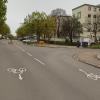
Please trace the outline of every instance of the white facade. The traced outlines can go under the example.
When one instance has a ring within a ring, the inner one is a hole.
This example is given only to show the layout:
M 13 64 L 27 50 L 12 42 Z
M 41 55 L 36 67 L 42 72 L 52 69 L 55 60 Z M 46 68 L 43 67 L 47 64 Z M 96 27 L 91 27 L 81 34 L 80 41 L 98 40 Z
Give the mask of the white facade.
M 80 36 L 93 39 L 94 36 L 92 35 L 94 35 L 90 29 L 89 31 L 89 27 L 92 27 L 91 29 L 93 30 L 93 26 L 90 25 L 92 25 L 97 22 L 97 21 L 100 16 L 100 7 L 98 6 L 86 4 L 82 5 L 73 9 L 72 10 L 73 15 L 78 18 L 81 23 L 83 26 L 83 34 Z M 97 36 L 100 36 L 100 33 L 98 32 Z

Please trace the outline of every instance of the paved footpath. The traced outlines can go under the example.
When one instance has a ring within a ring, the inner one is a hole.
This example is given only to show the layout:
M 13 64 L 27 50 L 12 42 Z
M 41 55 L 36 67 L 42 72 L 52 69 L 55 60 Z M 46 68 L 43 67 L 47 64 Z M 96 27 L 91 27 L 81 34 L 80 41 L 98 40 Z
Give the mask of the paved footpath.
M 92 52 L 84 52 L 79 54 L 78 56 L 78 60 L 81 62 L 91 65 L 95 67 L 100 68 L 100 53 L 95 51 L 96 52 L 90 51 Z

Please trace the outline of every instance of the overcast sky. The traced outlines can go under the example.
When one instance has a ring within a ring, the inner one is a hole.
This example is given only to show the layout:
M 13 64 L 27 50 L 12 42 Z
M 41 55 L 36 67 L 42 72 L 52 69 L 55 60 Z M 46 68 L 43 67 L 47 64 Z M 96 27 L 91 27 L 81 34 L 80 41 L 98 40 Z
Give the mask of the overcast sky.
M 85 3 L 86 4 L 90 4 L 95 5 L 100 4 L 100 0 L 8 0 L 7 9 L 7 22 L 10 27 L 13 34 L 15 33 L 14 31 L 16 30 L 23 21 L 23 20 L 25 17 L 26 16 L 29 14 L 30 14 L 34 11 L 38 11 L 42 12 L 43 11 L 47 13 L 48 14 L 50 14 L 51 10 L 58 8 L 60 8 L 65 9 L 67 14 L 70 15 L 72 15 L 72 9 Z

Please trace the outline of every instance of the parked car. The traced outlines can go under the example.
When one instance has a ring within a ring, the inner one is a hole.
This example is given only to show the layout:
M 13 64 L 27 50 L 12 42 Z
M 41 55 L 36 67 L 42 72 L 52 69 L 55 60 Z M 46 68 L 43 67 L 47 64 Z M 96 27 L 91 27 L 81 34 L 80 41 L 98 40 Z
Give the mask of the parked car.
M 25 39 L 21 41 L 24 43 L 31 44 L 33 43 L 36 43 L 38 41 L 35 39 Z
M 84 39 L 80 40 L 81 46 L 86 47 L 92 44 L 94 44 L 94 40 L 93 40 L 89 38 L 82 38 Z

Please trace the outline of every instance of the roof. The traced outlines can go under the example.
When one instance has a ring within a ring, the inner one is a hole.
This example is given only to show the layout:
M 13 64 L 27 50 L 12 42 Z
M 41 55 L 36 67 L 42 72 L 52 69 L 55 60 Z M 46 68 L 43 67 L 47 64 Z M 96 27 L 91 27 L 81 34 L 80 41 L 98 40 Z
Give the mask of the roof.
M 72 9 L 73 10 L 75 10 L 84 6 L 91 6 L 95 7 L 100 8 L 100 5 L 94 5 L 88 4 L 84 4 L 82 5 Z

